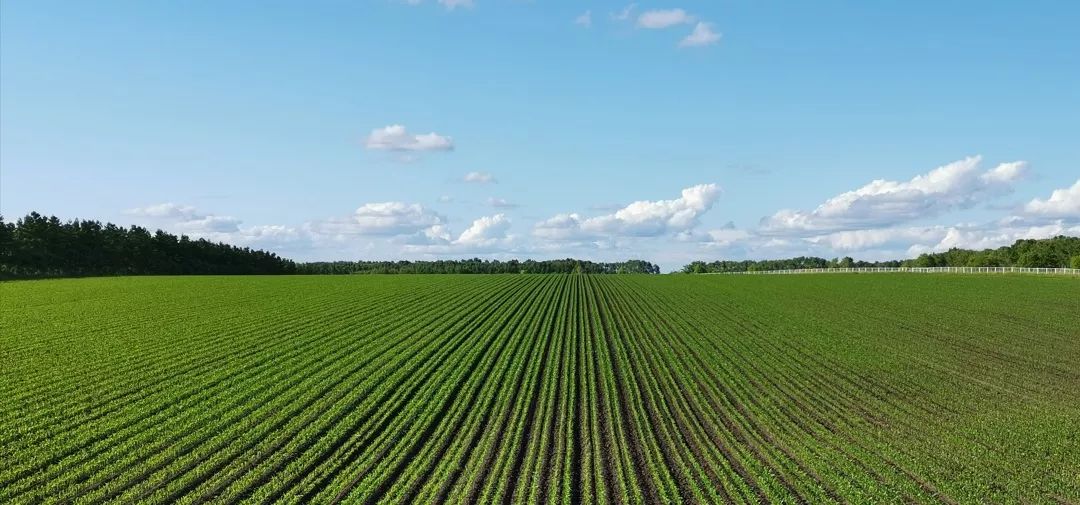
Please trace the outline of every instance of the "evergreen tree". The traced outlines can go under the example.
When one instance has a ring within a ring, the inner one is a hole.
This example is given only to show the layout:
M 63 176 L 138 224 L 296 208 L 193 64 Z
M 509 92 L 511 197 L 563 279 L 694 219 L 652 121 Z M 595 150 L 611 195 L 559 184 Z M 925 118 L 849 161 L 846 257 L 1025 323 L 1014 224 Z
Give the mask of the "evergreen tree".
M 273 253 L 211 242 L 203 239 L 193 240 L 186 236 L 179 237 L 160 230 L 152 234 L 149 230 L 136 226 L 125 228 L 110 223 L 103 225 L 98 221 L 80 220 L 62 222 L 55 216 L 45 217 L 33 211 L 15 223 L 7 223 L 0 216 L 0 278 L 21 278 L 104 275 L 223 274 L 276 274 L 295 273 L 296 265 L 290 260 L 281 258 Z

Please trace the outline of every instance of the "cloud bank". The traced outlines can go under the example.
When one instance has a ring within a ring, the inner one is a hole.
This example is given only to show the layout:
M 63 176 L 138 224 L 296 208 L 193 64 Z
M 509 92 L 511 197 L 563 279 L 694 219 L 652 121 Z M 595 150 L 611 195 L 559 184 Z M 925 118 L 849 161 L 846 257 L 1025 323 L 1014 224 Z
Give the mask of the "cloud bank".
M 1025 175 L 1027 164 L 1021 161 L 1001 164 L 988 171 L 980 171 L 981 156 L 973 156 L 940 167 L 906 181 L 875 180 L 857 189 L 832 197 L 811 211 L 781 210 L 761 221 L 763 231 L 775 233 L 823 232 L 893 225 L 918 219 L 937 216 L 947 211 L 964 208 L 1011 191 L 1013 184 Z
M 684 263 L 694 259 L 777 258 L 804 255 L 831 257 L 850 255 L 864 259 L 899 259 L 956 247 L 977 249 L 1000 247 L 1019 239 L 1045 238 L 1061 234 L 1080 235 L 1080 181 L 1009 206 L 985 205 L 1013 193 L 1030 169 L 1022 160 L 983 167 L 980 156 L 971 156 L 903 180 L 878 179 L 828 198 L 811 210 L 780 210 L 763 218 L 757 227 L 741 228 L 729 221 L 719 227 L 702 224 L 722 222 L 727 216 L 710 215 L 723 193 L 716 183 L 687 186 L 671 199 L 638 200 L 624 205 L 582 207 L 592 210 L 526 218 L 526 235 L 514 235 L 514 222 L 504 213 L 450 217 L 424 204 L 401 201 L 368 202 L 341 216 L 310 220 L 297 227 L 279 224 L 245 226 L 240 219 L 203 212 L 191 206 L 168 202 L 127 210 L 129 214 L 194 237 L 286 251 L 298 251 L 326 259 L 469 256 L 505 257 L 578 257 L 607 260 L 637 257 Z M 947 222 L 950 213 L 980 205 L 983 212 L 1004 211 L 997 219 L 980 222 Z M 458 212 L 481 205 L 501 209 L 518 207 L 505 199 L 493 197 L 483 201 L 454 205 Z M 460 180 L 476 184 L 495 183 L 494 177 L 484 172 L 469 172 Z M 455 199 L 446 194 L 437 201 L 447 204 Z

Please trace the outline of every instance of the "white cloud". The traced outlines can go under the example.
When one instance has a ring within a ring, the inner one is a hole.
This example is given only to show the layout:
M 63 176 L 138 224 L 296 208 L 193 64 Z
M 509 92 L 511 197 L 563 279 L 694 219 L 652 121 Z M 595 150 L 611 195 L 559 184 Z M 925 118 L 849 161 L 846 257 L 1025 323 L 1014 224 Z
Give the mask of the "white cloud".
M 194 207 L 181 205 L 169 202 L 165 203 L 151 205 L 144 207 L 130 209 L 124 212 L 130 215 L 153 218 L 174 219 L 189 220 L 201 217 Z
M 670 9 L 666 10 L 652 10 L 646 11 L 639 15 L 637 22 L 638 27 L 649 29 L 663 29 L 682 24 L 688 24 L 694 21 L 694 17 L 689 15 L 682 9 Z
M 678 47 L 698 47 L 716 44 L 720 40 L 721 35 L 713 30 L 711 23 L 698 22 L 691 33 L 681 40 Z
M 691 230 L 682 231 L 676 235 L 676 239 L 682 242 L 697 243 L 702 244 L 708 247 L 727 247 L 736 243 L 744 242 L 754 237 L 752 233 L 746 230 L 736 228 L 733 222 L 728 222 L 723 227 L 702 232 Z
M 679 42 L 678 47 L 701 47 L 717 44 L 721 38 L 721 34 L 715 30 L 712 23 L 698 20 L 695 16 L 688 14 L 684 9 L 667 9 L 649 10 L 641 13 L 637 18 L 636 24 L 639 28 L 652 29 L 664 29 L 680 25 L 696 23 L 692 31 Z M 622 13 L 628 16 L 630 11 L 626 10 Z
M 1006 184 L 1021 178 L 1026 174 L 1027 167 L 1027 163 L 1023 161 L 1018 161 L 1014 162 L 1001 163 L 996 167 L 980 175 L 981 181 L 987 184 Z
M 448 195 L 440 195 L 442 196 L 438 197 L 438 202 L 443 203 L 450 203 L 454 201 L 453 197 L 452 197 Z
M 124 212 L 129 215 L 148 218 L 161 222 L 169 222 L 182 233 L 197 236 L 214 233 L 229 233 L 237 231 L 242 221 L 234 217 L 200 213 L 193 206 L 180 205 L 171 202 L 130 209 Z
M 1080 218 L 1080 178 L 1069 188 L 1054 190 L 1048 199 L 1035 198 L 1024 206 L 1024 213 L 1035 216 L 1047 217 Z
M 710 209 L 720 195 L 721 189 L 715 184 L 703 184 L 683 189 L 680 197 L 672 200 L 644 201 L 634 202 L 611 214 L 585 218 L 577 214 L 560 214 L 536 224 L 533 232 L 535 236 L 551 240 L 565 240 L 624 236 L 629 237 L 652 237 L 689 230 L 697 225 L 699 216 Z
M 453 238 L 448 228 L 444 225 L 434 225 L 404 238 L 403 243 L 412 246 L 443 246 L 452 243 Z
M 996 248 L 1009 245 L 1020 239 L 1041 239 L 1061 235 L 1080 234 L 1080 225 L 1063 220 L 1047 223 L 1033 224 L 1021 218 L 1011 217 L 996 222 L 981 224 L 966 224 L 876 228 L 836 232 L 803 238 L 800 254 L 814 254 L 830 256 L 855 252 L 883 259 L 902 259 L 930 252 L 941 252 L 954 248 L 978 250 Z
M 473 246 L 482 245 L 489 245 L 493 243 L 507 238 L 507 232 L 511 225 L 510 220 L 503 214 L 497 214 L 492 216 L 485 216 L 478 219 L 474 220 L 470 227 L 463 232 L 455 242 L 457 244 Z
M 475 5 L 473 0 L 438 0 L 439 4 L 444 6 L 448 10 L 453 10 L 459 7 L 467 8 L 471 8 Z
M 824 245 L 835 251 L 858 251 L 889 246 L 905 248 L 915 243 L 940 240 L 945 236 L 947 229 L 940 226 L 932 227 L 915 227 L 850 230 L 831 233 L 807 238 L 806 241 L 818 245 Z
M 592 21 L 591 14 L 591 10 L 587 10 L 582 14 L 576 17 L 573 22 L 574 24 L 587 28 L 591 27 Z
M 628 20 L 631 16 L 633 11 L 636 7 L 636 3 L 630 3 L 617 13 L 612 13 L 612 18 L 618 21 L 624 21 Z
M 534 227 L 533 234 L 539 238 L 562 241 L 583 238 L 584 234 L 581 229 L 584 218 L 578 214 L 574 213 L 567 214 L 559 214 L 551 218 L 536 223 Z
M 448 242 L 452 240 L 452 237 L 448 229 L 443 225 L 435 225 L 423 231 L 423 234 L 429 239 L 433 241 L 444 242 Z
M 420 134 L 410 134 L 403 125 L 390 125 L 385 127 L 373 130 L 366 139 L 365 144 L 368 149 L 406 152 L 429 151 L 449 151 L 455 149 L 451 138 L 434 133 Z
M 491 206 L 497 208 L 515 208 L 519 206 L 502 198 L 492 197 L 487 200 L 487 204 Z
M 283 225 L 268 225 L 242 226 L 243 220 L 229 216 L 222 216 L 200 212 L 193 207 L 171 203 L 164 203 L 129 210 L 124 213 L 130 215 L 151 218 L 156 225 L 175 233 L 185 235 L 195 239 L 203 239 L 235 245 L 272 249 L 298 243 L 311 236 L 307 232 Z
M 484 184 L 497 182 L 492 173 L 473 171 L 466 174 L 462 179 L 463 182 L 470 183 Z
M 997 248 L 1011 244 L 1018 240 L 1027 239 L 1043 239 L 1061 235 L 1080 235 L 1080 225 L 1071 224 L 1060 220 L 1053 223 L 1034 226 L 977 227 L 961 226 L 949 227 L 939 241 L 912 245 L 908 250 L 910 256 L 931 252 L 942 252 L 954 248 L 970 249 L 977 250 Z
M 332 244 L 339 247 L 344 246 L 390 247 L 394 244 L 413 244 L 428 245 L 449 242 L 449 233 L 445 225 L 445 217 L 417 203 L 393 202 L 366 203 L 358 208 L 352 216 L 331 218 L 311 221 L 304 224 L 303 231 L 316 245 Z M 391 253 L 396 254 L 402 252 L 398 250 Z
M 444 220 L 441 216 L 417 203 L 410 204 L 402 202 L 380 202 L 365 204 L 357 209 L 353 217 L 354 229 L 356 233 L 364 235 L 402 235 L 416 232 L 434 225 L 442 224 Z
M 281 225 L 258 225 L 245 228 L 242 231 L 247 240 L 251 242 L 274 242 L 293 241 L 299 239 L 301 235 L 298 229 L 292 227 Z
M 225 216 L 210 216 L 203 216 L 193 219 L 181 221 L 177 226 L 185 232 L 192 234 L 219 233 L 229 233 L 239 231 L 239 226 L 242 221 L 233 217 Z
M 435 225 L 407 237 L 398 242 L 405 244 L 405 252 L 439 255 L 453 254 L 504 253 L 513 247 L 514 237 L 508 233 L 512 223 L 503 213 L 490 216 L 484 216 L 474 220 L 456 239 L 445 225 Z
M 709 239 L 709 243 L 713 245 L 727 246 L 740 241 L 746 240 L 752 236 L 750 232 L 732 227 L 712 230 L 706 232 Z
M 913 245 L 908 250 L 913 254 L 927 252 L 941 252 L 955 247 L 980 250 L 1002 246 L 1012 242 L 1012 234 L 1000 232 L 988 232 L 984 230 L 969 230 L 950 226 L 946 231 L 943 237 L 935 244 L 931 246 L 921 245 Z
M 804 211 L 781 211 L 763 220 L 759 228 L 738 229 L 733 222 L 715 229 L 700 223 L 719 198 L 721 189 L 712 183 L 685 188 L 676 198 L 591 208 L 583 213 L 563 213 L 532 223 L 530 236 L 514 235 L 511 222 L 502 209 L 516 206 L 501 198 L 486 199 L 493 215 L 452 222 L 425 204 L 392 201 L 363 204 L 353 214 L 308 222 L 301 226 L 275 225 L 246 226 L 237 218 L 206 213 L 191 206 L 163 203 L 125 211 L 147 223 L 161 223 L 165 229 L 197 238 L 273 250 L 290 258 L 311 260 L 390 257 L 426 259 L 472 255 L 501 258 L 564 255 L 600 260 L 625 259 L 629 254 L 660 262 L 666 270 L 696 259 L 780 258 L 807 255 L 827 257 L 850 255 L 862 260 L 899 259 L 956 247 L 976 249 L 1001 247 L 1025 238 L 1045 238 L 1061 234 L 1080 235 L 1080 181 L 1015 207 L 1015 215 L 989 223 L 944 223 L 926 220 L 969 205 L 980 205 L 1011 190 L 1027 171 L 1025 162 L 1013 162 L 982 168 L 978 157 L 963 159 L 904 181 L 874 181 L 838 195 Z M 490 173 L 477 172 L 461 175 L 459 180 L 479 184 L 496 182 Z
M 277 250 L 299 246 L 306 248 L 312 245 L 312 236 L 304 230 L 282 225 L 258 225 L 249 227 L 240 227 L 230 230 L 220 230 L 216 231 L 208 230 L 192 232 L 191 236 L 217 242 L 222 242 L 238 246 L 245 246 L 273 250 Z
M 654 236 L 673 231 L 679 231 L 693 227 L 696 223 L 699 216 L 711 207 L 720 194 L 720 188 L 714 184 L 703 184 L 684 189 L 679 198 L 671 200 L 647 201 L 634 202 L 610 215 L 592 218 L 583 223 L 586 229 L 636 236 Z
M 937 215 L 949 210 L 968 207 L 984 199 L 1006 193 L 1026 172 L 1026 164 L 1022 162 L 1006 163 L 981 174 L 977 171 L 982 157 L 974 156 L 942 166 L 905 182 L 876 180 L 864 186 L 829 199 L 811 211 L 782 210 L 762 220 L 762 230 L 772 233 L 817 231 L 821 232 L 880 227 Z

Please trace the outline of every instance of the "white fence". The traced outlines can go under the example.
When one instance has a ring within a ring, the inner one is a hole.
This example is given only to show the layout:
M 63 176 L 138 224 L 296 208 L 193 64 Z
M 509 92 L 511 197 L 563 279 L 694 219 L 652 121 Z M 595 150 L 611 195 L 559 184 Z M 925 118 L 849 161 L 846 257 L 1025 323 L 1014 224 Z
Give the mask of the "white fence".
M 1016 267 L 862 267 L 860 268 L 821 268 L 731 272 L 719 272 L 715 274 L 753 274 L 757 275 L 770 274 L 797 274 L 820 273 L 893 273 L 897 272 L 908 273 L 955 273 L 978 274 L 997 274 L 1006 273 L 1056 275 L 1080 275 L 1080 269 L 1064 268 L 1038 268 Z

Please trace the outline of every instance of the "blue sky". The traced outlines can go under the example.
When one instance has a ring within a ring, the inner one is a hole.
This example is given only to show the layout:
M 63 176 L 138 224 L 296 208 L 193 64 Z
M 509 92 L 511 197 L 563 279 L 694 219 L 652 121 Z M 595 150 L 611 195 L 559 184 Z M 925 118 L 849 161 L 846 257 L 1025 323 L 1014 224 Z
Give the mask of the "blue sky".
M 948 247 L 996 247 L 1020 238 L 1080 233 L 1080 5 L 1073 2 L 606 2 L 375 0 L 364 2 L 5 2 L 0 5 L 0 211 L 10 220 L 30 211 L 148 226 L 277 251 L 295 259 L 578 257 L 607 260 L 643 257 L 673 269 L 693 259 L 737 259 L 803 255 L 899 258 Z

